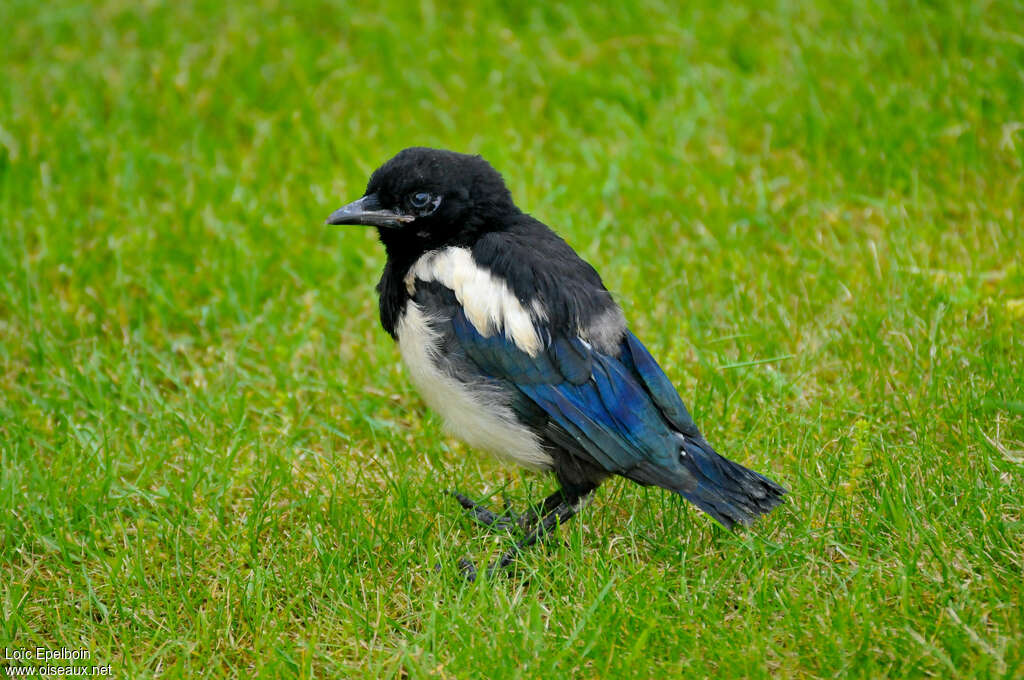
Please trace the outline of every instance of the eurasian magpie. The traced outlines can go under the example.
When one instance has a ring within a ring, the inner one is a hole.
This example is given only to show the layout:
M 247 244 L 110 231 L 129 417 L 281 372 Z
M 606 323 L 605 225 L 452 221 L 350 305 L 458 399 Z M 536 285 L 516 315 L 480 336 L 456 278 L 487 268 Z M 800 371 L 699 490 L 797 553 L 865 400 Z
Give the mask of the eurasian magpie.
M 595 270 L 547 226 L 517 208 L 500 174 L 482 157 L 419 147 L 403 150 L 371 174 L 364 196 L 329 215 L 326 224 L 375 226 L 388 256 L 378 287 L 380 324 L 396 340 L 411 378 L 430 407 L 441 414 L 448 429 L 467 444 L 532 469 L 553 472 L 561 488 L 522 516 L 500 515 L 456 492 L 459 502 L 485 524 L 520 527 L 525 536 L 490 568 L 508 567 L 520 551 L 572 517 L 603 481 L 612 475 L 674 491 L 730 529 L 736 522 L 745 525 L 779 505 L 786 491 L 775 482 L 717 454 L 701 434 L 671 382 L 641 342 L 629 330 L 623 314 Z M 472 565 L 463 564 L 472 579 Z

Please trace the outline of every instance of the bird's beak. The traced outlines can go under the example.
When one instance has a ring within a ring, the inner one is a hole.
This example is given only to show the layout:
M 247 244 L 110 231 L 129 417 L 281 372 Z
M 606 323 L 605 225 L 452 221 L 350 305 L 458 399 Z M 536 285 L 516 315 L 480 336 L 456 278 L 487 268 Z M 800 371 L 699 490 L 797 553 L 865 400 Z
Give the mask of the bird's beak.
M 325 223 L 329 225 L 363 225 L 387 228 L 398 228 L 403 223 L 412 221 L 415 217 L 408 215 L 404 215 L 382 207 L 376 193 L 366 195 L 359 199 L 334 211 L 327 219 Z

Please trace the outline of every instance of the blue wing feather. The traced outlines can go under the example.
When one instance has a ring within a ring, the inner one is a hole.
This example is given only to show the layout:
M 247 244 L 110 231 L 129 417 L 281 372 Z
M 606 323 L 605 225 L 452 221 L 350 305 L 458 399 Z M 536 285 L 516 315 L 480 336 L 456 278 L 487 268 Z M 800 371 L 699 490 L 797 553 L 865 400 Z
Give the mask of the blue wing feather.
M 546 384 L 565 381 L 564 377 L 556 368 L 546 352 L 533 357 L 521 350 L 510 340 L 500 333 L 487 337 L 481 335 L 466 317 L 460 308 L 452 317 L 452 323 L 455 336 L 468 357 L 490 376 L 508 381 L 516 385 Z
M 626 367 L 640 379 L 655 404 L 668 421 L 681 432 L 690 436 L 700 436 L 697 427 L 674 386 L 643 344 L 628 329 L 621 344 L 620 358 Z
M 607 424 L 593 405 L 596 400 L 582 390 L 572 389 L 564 391 L 549 385 L 532 385 L 519 387 L 529 397 L 576 440 L 577 444 L 600 466 L 610 472 L 624 472 L 635 466 L 638 460 L 642 460 L 642 452 L 635 449 Z
M 452 318 L 454 334 L 467 356 L 491 377 L 507 381 L 538 406 L 555 422 L 570 434 L 597 463 L 610 472 L 625 472 L 645 461 L 670 467 L 675 465 L 679 450 L 677 436 L 632 370 L 617 358 L 596 351 L 578 338 L 555 337 L 537 356 L 530 356 L 501 334 L 483 337 L 460 310 Z
M 593 361 L 591 350 L 579 337 L 569 338 L 558 337 L 550 343 L 549 353 L 554 361 L 556 367 L 566 380 L 575 385 L 583 384 L 590 378 Z

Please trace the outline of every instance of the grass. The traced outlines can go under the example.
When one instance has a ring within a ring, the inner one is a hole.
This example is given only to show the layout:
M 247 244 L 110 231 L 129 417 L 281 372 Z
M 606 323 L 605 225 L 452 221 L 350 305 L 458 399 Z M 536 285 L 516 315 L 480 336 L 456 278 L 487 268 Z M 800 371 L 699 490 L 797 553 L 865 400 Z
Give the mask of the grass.
M 1024 677 L 1024 257 L 1024 6 L 1019 2 L 780 3 L 521 6 L 517 3 L 380 5 L 363 11 L 339 4 L 97 2 L 0 3 L 0 466 L 0 643 L 9 648 L 86 648 L 117 677 L 822 677 Z M 748 532 L 728 533 L 666 493 L 612 481 L 557 543 L 522 556 L 517 577 L 466 585 L 454 571 L 459 556 L 488 560 L 505 542 L 470 523 L 442 493 L 448 487 L 523 503 L 550 492 L 553 481 L 508 470 L 448 438 L 406 381 L 392 342 L 378 327 L 373 291 L 384 257 L 371 232 L 322 228 L 327 213 L 360 193 L 371 169 L 397 151 L 415 143 L 481 153 L 503 172 L 520 206 L 558 229 L 600 272 L 719 450 L 779 480 L 792 491 L 790 503 Z

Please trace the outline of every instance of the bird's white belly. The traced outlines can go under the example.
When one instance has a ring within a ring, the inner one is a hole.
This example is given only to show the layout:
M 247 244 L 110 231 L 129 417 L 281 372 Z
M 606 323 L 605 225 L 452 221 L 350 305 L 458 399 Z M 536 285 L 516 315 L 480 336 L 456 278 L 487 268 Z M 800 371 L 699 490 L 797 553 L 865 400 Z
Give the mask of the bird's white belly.
M 540 470 L 550 469 L 552 462 L 551 456 L 544 451 L 536 435 L 516 420 L 510 408 L 484 385 L 472 387 L 456 379 L 438 366 L 439 338 L 419 306 L 410 301 L 396 327 L 396 333 L 401 354 L 413 382 L 428 405 L 441 415 L 449 432 L 469 445 L 486 451 L 500 458 L 513 461 L 525 467 Z

